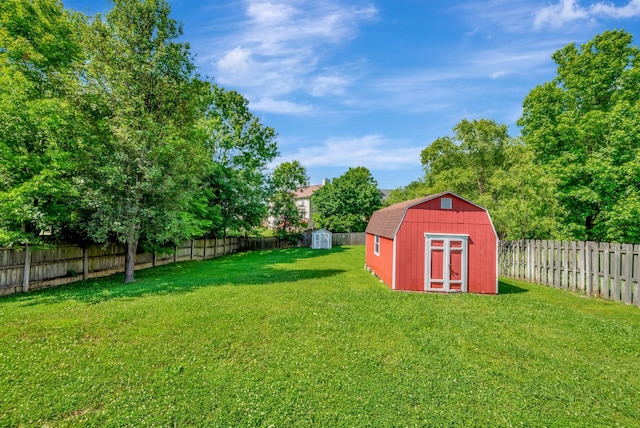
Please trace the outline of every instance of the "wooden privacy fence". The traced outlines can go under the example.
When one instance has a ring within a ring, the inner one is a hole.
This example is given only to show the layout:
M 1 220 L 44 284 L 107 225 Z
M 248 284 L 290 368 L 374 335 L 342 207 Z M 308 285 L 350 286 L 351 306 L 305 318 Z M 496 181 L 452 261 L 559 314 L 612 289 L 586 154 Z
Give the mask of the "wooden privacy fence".
M 366 235 L 363 231 L 363 233 L 332 233 L 332 245 L 336 246 L 347 245 L 365 245 L 366 241 Z M 309 241 L 309 245 L 312 243 Z
M 499 271 L 501 275 L 559 288 L 568 289 L 640 306 L 640 245 L 588 242 L 536 240 L 501 242 L 499 249 Z
M 120 245 L 96 246 L 85 247 L 71 244 L 63 244 L 53 248 L 30 250 L 18 250 L 0 247 L 0 296 L 46 288 L 83 280 L 105 276 L 124 271 L 125 261 L 125 247 Z M 311 234 L 296 242 L 286 242 L 273 237 L 251 238 L 241 238 L 233 237 L 190 240 L 174 247 L 166 253 L 137 253 L 135 265 L 136 270 L 187 260 L 206 260 L 241 251 L 262 250 L 303 246 L 309 246 L 311 242 Z M 333 245 L 364 245 L 364 233 L 360 234 L 333 234 Z

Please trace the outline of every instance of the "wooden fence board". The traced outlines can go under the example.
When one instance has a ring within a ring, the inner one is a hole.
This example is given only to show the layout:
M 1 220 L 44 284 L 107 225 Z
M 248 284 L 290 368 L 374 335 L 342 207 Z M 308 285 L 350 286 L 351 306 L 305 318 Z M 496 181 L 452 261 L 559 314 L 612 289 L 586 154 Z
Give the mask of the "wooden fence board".
M 534 272 L 534 279 L 533 277 L 535 283 L 541 283 L 540 276 L 541 263 L 540 258 L 540 250 L 541 244 L 540 240 L 534 240 L 534 252 L 533 256 L 534 264 L 533 268 Z
M 565 289 L 569 288 L 569 243 L 566 241 L 562 241 L 561 244 L 562 251 L 562 255 L 561 259 L 562 269 L 560 282 L 560 287 Z
M 633 252 L 633 246 L 629 244 L 623 244 L 622 247 L 623 250 L 621 264 L 622 287 L 621 294 L 621 299 L 624 303 L 628 304 L 632 304 L 632 274 Z
M 600 290 L 600 253 L 597 242 L 591 242 L 591 290 L 590 294 L 597 295 Z
M 576 290 L 577 286 L 577 271 L 578 267 L 577 258 L 578 258 L 577 253 L 577 248 L 578 250 L 577 243 L 573 240 L 570 244 L 570 256 L 569 256 L 571 267 L 571 275 L 569 283 L 569 288 L 572 290 Z
M 547 271 L 549 267 L 547 264 L 547 254 L 548 256 L 547 247 L 547 240 L 542 240 L 542 244 L 540 262 L 540 284 L 549 285 L 547 281 Z
M 562 267 L 561 263 L 562 257 L 562 247 L 561 242 L 557 241 L 553 241 L 554 261 L 554 268 L 553 283 L 554 287 L 558 288 L 562 288 L 561 279 L 561 275 Z
M 612 244 L 610 246 L 613 250 L 614 257 L 613 268 L 613 281 L 611 289 L 611 296 L 613 300 L 620 301 L 620 281 L 621 279 L 620 274 L 621 252 L 621 248 L 620 244 Z
M 633 255 L 632 262 L 633 260 L 632 276 L 634 279 L 635 283 L 634 287 L 634 291 L 632 303 L 636 305 L 636 306 L 640 306 L 640 245 L 634 245 Z
M 600 295 L 605 298 L 609 298 L 611 294 L 611 283 L 610 279 L 611 275 L 611 260 L 610 247 L 608 243 L 600 243 L 600 250 L 602 253 L 602 284 L 600 292 Z

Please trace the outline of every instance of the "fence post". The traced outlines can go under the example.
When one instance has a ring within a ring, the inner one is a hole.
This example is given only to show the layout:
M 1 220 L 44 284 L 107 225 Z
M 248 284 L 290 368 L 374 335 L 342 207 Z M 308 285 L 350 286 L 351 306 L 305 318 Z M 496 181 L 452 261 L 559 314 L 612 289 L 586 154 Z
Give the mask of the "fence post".
M 566 241 L 562 241 L 562 250 L 563 256 L 562 260 L 563 262 L 562 285 L 562 289 L 569 289 L 569 277 L 570 273 L 569 268 L 569 256 L 570 252 L 569 247 L 569 243 Z
M 89 251 L 87 247 L 85 247 L 87 246 L 83 247 L 83 278 L 85 281 L 89 279 L 88 274 L 89 276 Z
M 624 279 L 622 294 L 622 299 L 624 303 L 628 304 L 632 303 L 632 275 L 633 253 L 633 245 L 628 244 L 624 244 L 623 249 L 625 256 L 623 259 L 623 270 L 622 274 Z
M 527 254 L 526 269 L 526 280 L 530 282 L 533 282 L 533 241 L 531 240 L 527 240 L 526 243 Z
M 534 283 L 538 283 L 538 278 L 539 272 L 538 274 L 539 254 L 539 240 L 532 240 L 531 243 L 532 243 L 531 252 L 532 252 L 531 257 L 531 281 Z
M 548 285 L 548 279 L 547 281 L 548 276 L 547 272 L 548 268 L 547 262 L 548 254 L 548 240 L 542 240 L 541 251 L 541 284 Z
M 554 269 L 555 267 L 554 274 L 554 287 L 558 288 L 562 288 L 561 281 L 561 268 L 562 270 L 561 261 L 561 257 L 562 245 L 560 241 L 554 241 Z
M 578 244 L 579 256 L 577 257 L 578 265 L 578 278 L 577 285 L 579 290 L 585 291 L 586 287 L 585 278 L 586 269 L 585 242 L 581 241 Z
M 614 276 L 612 288 L 612 295 L 613 300 L 620 301 L 621 280 L 620 276 L 621 266 L 621 248 L 620 244 L 612 244 L 614 251 Z
M 608 243 L 600 243 L 600 247 L 602 250 L 602 257 L 603 261 L 602 268 L 602 275 L 603 279 L 600 293 L 601 297 L 610 298 L 610 274 L 611 270 L 610 261 L 610 248 Z
M 25 247 L 25 257 L 23 277 L 23 292 L 28 292 L 29 288 L 30 278 L 31 253 L 31 252 L 28 244 L 26 244 Z
M 634 245 L 633 255 L 632 259 L 633 263 L 633 277 L 635 277 L 636 284 L 635 284 L 633 296 L 633 303 L 638 306 L 640 306 L 640 245 Z M 636 260 L 636 253 L 639 256 Z
M 586 284 L 585 291 L 587 295 L 591 295 L 592 293 L 593 278 L 592 273 L 592 267 L 591 246 L 589 241 L 585 245 L 585 274 Z
M 600 288 L 599 284 L 600 272 L 600 265 L 599 261 L 600 257 L 599 248 L 599 244 L 594 242 L 593 244 L 595 251 L 592 252 L 592 270 L 594 277 L 592 292 L 598 296 Z
M 577 249 L 577 242 L 572 240 L 571 245 L 570 253 L 571 267 L 571 277 L 569 283 L 570 289 L 575 290 L 577 287 L 577 273 L 578 271 L 577 266 L 578 262 Z

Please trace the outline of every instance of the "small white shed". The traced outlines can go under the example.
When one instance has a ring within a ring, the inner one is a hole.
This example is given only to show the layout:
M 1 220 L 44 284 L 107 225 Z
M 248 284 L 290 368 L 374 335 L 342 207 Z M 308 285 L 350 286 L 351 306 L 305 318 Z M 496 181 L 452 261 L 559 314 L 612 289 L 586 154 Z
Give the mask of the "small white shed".
M 317 229 L 312 232 L 312 240 L 311 249 L 332 249 L 332 233 L 324 229 Z

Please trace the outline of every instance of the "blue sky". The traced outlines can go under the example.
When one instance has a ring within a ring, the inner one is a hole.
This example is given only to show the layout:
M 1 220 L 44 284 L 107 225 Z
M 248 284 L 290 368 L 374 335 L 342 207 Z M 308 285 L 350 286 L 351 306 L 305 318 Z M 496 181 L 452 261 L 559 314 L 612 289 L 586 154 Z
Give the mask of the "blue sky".
M 277 132 L 282 161 L 298 160 L 305 166 L 313 184 L 342 175 L 349 167 L 366 166 L 382 188 L 390 189 L 407 184 L 421 177 L 420 151 L 437 138 L 452 134 L 452 128 L 463 119 L 491 119 L 508 126 L 512 137 L 520 134 L 516 124 L 524 98 L 535 86 L 553 79 L 557 71 L 550 55 L 570 42 L 580 45 L 606 30 L 624 29 L 634 35 L 634 45 L 640 45 L 640 0 L 595 1 L 581 0 L 257 0 L 169 0 L 174 18 L 184 24 L 184 40 L 189 42 L 200 72 L 225 88 L 239 90 L 249 101 L 252 112 Z M 63 0 L 64 6 L 90 15 L 110 9 L 108 0 Z

